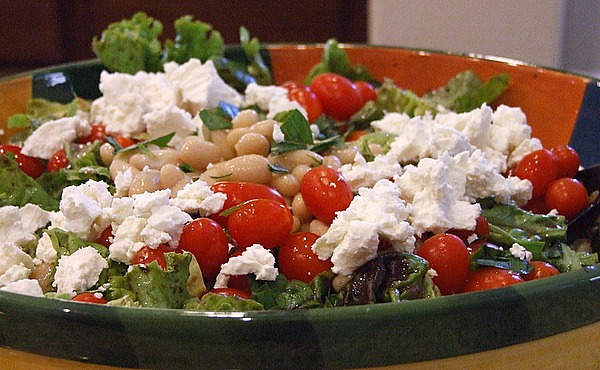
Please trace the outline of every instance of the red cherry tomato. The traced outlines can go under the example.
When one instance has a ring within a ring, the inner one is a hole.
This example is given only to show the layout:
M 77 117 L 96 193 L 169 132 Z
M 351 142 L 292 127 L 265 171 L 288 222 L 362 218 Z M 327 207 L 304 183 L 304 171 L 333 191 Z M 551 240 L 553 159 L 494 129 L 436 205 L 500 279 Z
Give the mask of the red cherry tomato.
M 375 89 L 372 84 L 369 83 L 365 81 L 355 81 L 354 83 L 356 86 L 362 98 L 363 104 L 363 106 L 366 102 L 370 101 L 374 101 L 377 99 L 377 95 Z
M 557 164 L 558 169 L 557 178 L 569 177 L 571 178 L 575 177 L 579 169 L 580 163 L 580 158 L 577 152 L 571 147 L 567 145 L 561 145 L 563 146 L 558 146 L 551 149 L 550 150 L 555 157 Z
M 545 194 L 546 189 L 550 183 L 557 178 L 558 169 L 555 157 L 549 149 L 541 149 L 532 152 L 522 158 L 515 168 L 515 176 L 520 178 L 529 180 L 533 184 L 532 198 L 536 198 Z
M 571 219 L 586 207 L 588 203 L 588 194 L 584 185 L 576 179 L 570 178 L 561 178 L 551 183 L 546 190 L 545 199 L 546 207 L 551 210 L 556 209 L 560 215 L 564 215 L 567 219 Z
M 323 166 L 319 166 L 311 169 L 304 175 L 301 181 L 301 194 L 308 209 L 315 217 L 326 224 L 330 224 L 335 217 L 335 212 L 345 210 L 349 205 L 353 198 L 352 190 L 341 174 L 337 171 L 331 168 Z
M 310 86 L 311 91 L 316 94 L 326 114 L 340 121 L 346 121 L 363 106 L 363 99 L 358 89 L 354 83 L 348 79 L 340 75 L 332 73 L 323 73 L 314 78 Z
M 184 226 L 176 252 L 188 251 L 194 255 L 200 267 L 203 277 L 210 280 L 214 279 L 219 273 L 221 264 L 225 263 L 228 258 L 229 246 L 227 237 L 224 230 L 218 223 L 211 219 L 207 218 L 199 218 L 190 222 Z
M 469 292 L 493 289 L 520 283 L 525 281 L 520 275 L 513 271 L 494 267 L 483 267 L 471 272 L 468 277 L 466 282 L 462 290 L 464 292 Z
M 89 134 L 87 136 L 78 138 L 77 142 L 82 144 L 91 143 L 97 140 L 102 141 L 106 141 L 105 139 L 106 133 L 106 129 L 104 125 L 97 123 L 95 123 L 91 125 L 91 130 Z
M 119 144 L 122 148 L 126 148 L 134 145 L 137 143 L 136 141 L 130 138 L 122 136 L 118 136 L 114 138 L 115 141 L 119 143 Z
M 105 304 L 109 301 L 100 295 L 99 298 L 95 293 L 89 292 L 84 292 L 78 294 L 71 299 L 74 301 L 88 303 L 101 304 Z
M 271 199 L 286 205 L 284 197 L 275 189 L 265 185 L 247 182 L 242 182 L 225 181 L 221 182 L 217 182 L 210 187 L 213 192 L 220 192 L 226 194 L 227 198 L 223 206 L 223 210 L 229 209 L 246 201 L 254 199 Z M 216 214 L 210 216 L 222 226 L 227 227 L 227 217 Z
M 359 139 L 361 137 L 367 134 L 367 131 L 365 130 L 354 130 L 347 135 L 345 140 L 348 142 L 355 141 Z
M 69 166 L 69 161 L 67 157 L 66 153 L 64 149 L 61 149 L 52 155 L 47 164 L 47 168 L 48 172 L 53 172 L 58 171 L 63 168 L 65 168 Z
M 96 243 L 100 244 L 106 247 L 107 248 L 109 248 L 111 244 L 112 244 L 110 240 L 112 239 L 113 235 L 111 226 L 109 226 L 101 232 L 96 241 Z
M 151 247 L 147 246 L 142 247 L 133 257 L 131 263 L 133 265 L 137 265 L 142 264 L 147 265 L 154 261 L 156 261 L 160 267 L 164 270 L 167 268 L 167 264 L 165 256 L 165 253 L 173 251 L 172 248 L 165 244 L 160 244 L 156 249 Z
M 281 243 L 285 238 L 289 236 L 293 226 L 293 217 L 287 206 L 277 201 L 269 199 L 252 199 L 244 203 L 228 217 L 228 228 L 230 236 L 234 239 L 240 249 L 244 249 L 254 244 L 259 244 L 266 248 L 273 248 Z
M 529 281 L 547 277 L 560 274 L 560 271 L 554 266 L 546 262 L 540 261 L 531 261 L 530 264 L 534 269 L 533 271 L 527 274 L 520 275 L 525 281 Z
M 319 273 L 329 270 L 333 265 L 330 260 L 322 260 L 313 252 L 311 248 L 319 236 L 316 234 L 308 232 L 299 232 L 291 235 L 282 242 L 277 257 L 280 270 L 288 279 L 299 280 L 309 284 Z
M 226 296 L 235 296 L 239 298 L 245 299 L 249 299 L 251 295 L 247 292 L 237 289 L 229 287 L 225 287 L 227 288 L 217 288 L 210 290 L 210 292 Z
M 487 220 L 484 216 L 480 215 L 476 220 L 476 225 L 474 230 L 464 230 L 452 229 L 448 231 L 448 233 L 456 235 L 464 242 L 467 243 L 469 238 L 474 234 L 477 236 L 477 239 L 488 239 L 490 232 L 490 226 Z
M 323 114 L 323 108 L 319 100 L 315 94 L 311 91 L 309 87 L 303 86 L 290 90 L 288 94 L 289 99 L 298 103 L 306 110 L 309 122 L 314 122 L 317 118 Z
M 0 154 L 5 154 L 12 153 L 16 162 L 21 170 L 28 175 L 33 178 L 37 178 L 45 171 L 45 167 L 43 163 L 40 159 L 33 157 L 28 156 L 21 153 L 21 148 L 17 146 L 13 145 L 4 144 L 0 146 Z
M 289 80 L 285 82 L 280 86 L 285 88 L 289 91 L 291 91 L 291 90 L 303 87 L 304 85 L 296 81 L 290 80 Z
M 529 200 L 525 206 L 523 206 L 523 209 L 533 213 L 536 214 L 546 214 L 550 211 L 546 206 L 546 204 L 544 196 L 543 196 Z
M 456 235 L 445 233 L 441 233 L 433 236 L 424 241 L 417 251 L 418 255 L 426 259 L 429 263 L 431 268 L 435 270 L 438 275 L 433 277 L 433 281 L 440 290 L 442 294 L 447 295 L 458 293 L 464 285 L 470 270 L 470 255 L 464 242 Z

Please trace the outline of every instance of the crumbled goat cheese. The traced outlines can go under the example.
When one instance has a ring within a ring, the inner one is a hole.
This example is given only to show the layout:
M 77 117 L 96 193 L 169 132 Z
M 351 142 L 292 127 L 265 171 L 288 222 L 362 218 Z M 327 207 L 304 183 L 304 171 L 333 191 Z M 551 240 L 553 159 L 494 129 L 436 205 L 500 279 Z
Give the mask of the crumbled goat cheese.
M 60 203 L 60 211 L 50 216 L 52 227 L 56 227 L 73 233 L 85 240 L 93 239 L 107 227 L 110 223 L 110 219 L 105 209 L 110 207 L 113 198 L 109 191 L 107 183 L 89 180 L 85 183 L 77 186 L 68 186 L 63 191 Z
M 68 143 L 74 141 L 77 137 L 89 135 L 91 127 L 87 121 L 82 121 L 78 116 L 63 118 L 47 122 L 43 124 L 30 135 L 25 141 L 22 150 L 23 154 L 48 160 L 59 150 L 63 148 L 64 143 Z
M 16 244 L 8 241 L 1 241 L 0 244 L 0 264 L 0 286 L 3 286 L 15 281 L 28 278 L 34 266 L 33 259 Z
M 198 179 L 192 183 L 186 184 L 183 189 L 179 190 L 175 198 L 170 199 L 170 204 L 179 208 L 188 213 L 198 213 L 202 216 L 207 216 L 218 212 L 223 208 L 227 195 L 223 193 L 214 193 L 205 181 Z
M 280 125 L 276 124 L 274 124 L 273 127 L 273 134 L 272 132 L 273 141 L 276 143 L 281 143 L 285 141 L 285 136 L 282 130 L 281 129 Z
M 401 175 L 402 169 L 395 156 L 396 155 L 377 155 L 372 162 L 367 162 L 361 154 L 357 153 L 352 164 L 345 164 L 338 170 L 344 177 L 347 182 L 355 193 L 362 187 L 373 187 L 379 180 L 386 179 L 393 179 L 394 176 Z
M 475 229 L 476 219 L 480 214 L 480 204 L 471 204 L 466 195 L 466 172 L 464 168 L 456 164 L 452 157 L 446 154 L 437 159 L 426 158 L 421 160 L 417 166 L 411 165 L 404 168 L 404 174 L 396 178 L 396 182 L 401 191 L 403 199 L 412 204 L 411 224 L 419 236 L 428 231 L 435 233 L 440 233 L 452 228 L 459 229 Z
M 509 250 L 512 255 L 516 258 L 530 262 L 532 258 L 533 257 L 532 252 L 529 251 L 521 245 L 517 243 L 514 243 Z
M 216 108 L 221 101 L 237 106 L 242 105 L 243 101 L 242 95 L 222 80 L 214 66 L 213 62 L 209 60 L 202 64 L 199 59 L 192 58 L 186 63 L 179 65 L 174 62 L 169 62 L 164 65 L 165 74 L 169 82 L 176 90 L 176 94 L 180 100 L 177 105 L 195 115 L 202 109 L 211 109 Z
M 157 138 L 174 132 L 175 134 L 167 145 L 180 150 L 183 145 L 184 139 L 194 133 L 197 129 L 196 123 L 194 122 L 190 113 L 173 105 L 152 111 L 142 116 L 142 120 L 146 126 L 146 130 L 150 139 Z
M 53 263 L 57 261 L 57 251 L 54 249 L 52 241 L 48 233 L 43 232 L 38 242 L 36 249 L 36 258 L 40 261 L 44 263 Z
M 99 254 L 97 250 L 90 246 L 76 250 L 72 255 L 64 255 L 59 259 L 52 285 L 57 288 L 57 293 L 66 293 L 73 296 L 79 291 L 85 291 L 92 287 L 98 282 L 100 274 L 104 268 L 108 268 L 108 262 Z
M 22 280 L 15 281 L 10 283 L 5 286 L 0 288 L 0 290 L 32 296 L 43 297 L 43 293 L 42 289 L 39 284 L 38 280 L 32 279 L 20 279 Z
M 22 210 L 25 208 L 19 208 L 15 206 L 4 206 L 0 208 L 0 241 L 5 242 L 11 242 L 16 244 L 21 247 L 24 247 L 36 240 L 34 233 L 38 228 L 37 226 L 43 219 L 37 220 L 30 211 L 33 209 L 29 208 L 25 211 Z M 40 225 L 40 227 L 45 225 L 48 221 Z M 45 215 L 49 218 L 49 212 Z
M 380 239 L 384 238 L 390 242 L 394 250 L 410 252 L 414 250 L 415 237 L 413 228 L 406 221 L 412 211 L 400 197 L 399 189 L 390 180 L 381 180 L 372 188 L 360 188 L 347 209 L 338 213 L 327 232 L 316 240 L 312 248 L 319 258 L 323 260 L 330 258 L 333 265 L 332 271 L 339 274 L 348 275 L 377 255 Z
M 45 226 L 49 223 L 50 212 L 45 210 L 34 204 L 29 203 L 24 206 L 19 211 L 22 224 L 23 230 L 27 232 L 32 233 Z
M 525 156 L 532 152 L 543 148 L 541 141 L 537 138 L 529 138 L 531 139 L 526 139 L 519 144 L 510 154 L 508 158 L 507 165 L 508 168 L 512 168 L 516 166 L 521 160 Z
M 296 109 L 300 111 L 307 118 L 307 112 L 298 102 L 289 100 L 288 95 L 288 90 L 282 87 L 273 85 L 271 86 L 264 86 L 254 83 L 250 83 L 245 90 L 245 101 L 246 105 L 251 105 L 255 104 L 261 108 L 268 111 L 267 118 L 273 118 L 278 113 Z
M 278 270 L 275 266 L 275 259 L 272 253 L 259 244 L 254 244 L 243 251 L 241 255 L 232 257 L 225 263 L 221 265 L 221 269 L 216 279 L 215 288 L 222 288 L 227 287 L 229 276 L 234 275 L 240 275 L 255 274 L 257 280 L 273 281 L 277 279 Z
M 126 196 L 129 192 L 129 190 L 133 181 L 133 172 L 131 168 L 126 169 L 128 170 L 122 171 L 118 171 L 114 179 L 115 187 L 115 197 L 121 197 Z

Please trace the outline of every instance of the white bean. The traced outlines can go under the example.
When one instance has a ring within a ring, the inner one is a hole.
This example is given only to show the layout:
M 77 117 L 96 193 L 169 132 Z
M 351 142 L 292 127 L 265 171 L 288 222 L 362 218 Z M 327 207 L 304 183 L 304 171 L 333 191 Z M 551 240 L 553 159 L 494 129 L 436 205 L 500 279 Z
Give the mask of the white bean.
M 157 170 L 147 170 L 141 172 L 135 176 L 133 180 L 129 189 L 129 196 L 137 194 L 141 194 L 145 192 L 153 192 L 161 190 L 160 183 L 160 172 Z
M 277 164 L 285 168 L 289 171 L 293 170 L 296 166 L 303 165 L 313 166 L 322 164 L 323 160 L 323 157 L 317 153 L 313 152 L 309 150 L 297 150 L 278 155 L 269 157 L 269 161 L 273 164 Z
M 330 168 L 337 170 L 342 166 L 342 164 L 340 160 L 337 156 L 333 155 L 328 155 L 323 157 L 323 165 Z
M 250 132 L 243 135 L 239 139 L 235 145 L 235 148 L 237 155 L 256 154 L 266 157 L 269 153 L 270 148 L 270 144 L 268 140 L 262 135 L 258 133 L 254 133 Z
M 197 136 L 191 136 L 186 138 L 180 153 L 180 158 L 182 162 L 188 164 L 197 171 L 204 171 L 210 163 L 218 163 L 221 159 L 221 154 L 218 146 L 211 142 L 203 140 L 203 139 Z
M 100 146 L 99 152 L 100 156 L 100 157 L 104 165 L 108 167 L 110 166 L 112 162 L 115 157 L 115 151 L 113 147 L 110 143 L 105 143 Z
M 265 157 L 254 154 L 250 154 L 233 158 L 227 161 L 221 162 L 209 167 L 199 178 L 210 184 L 224 180 L 233 181 L 250 182 L 264 184 L 269 184 L 273 175 L 269 169 L 269 162 Z
M 358 151 L 357 147 L 352 146 L 351 147 L 343 148 L 333 148 L 329 150 L 327 154 L 329 155 L 333 155 L 339 158 L 340 162 L 344 164 L 354 163 L 354 159 Z
M 170 188 L 177 184 L 180 180 L 184 178 L 185 174 L 179 167 L 173 164 L 167 164 L 160 169 L 160 186 L 163 188 Z
M 318 235 L 321 236 L 325 234 L 329 228 L 330 227 L 326 224 L 319 220 L 315 219 L 316 220 L 311 221 L 309 225 L 309 231 L 313 233 Z
M 267 119 L 267 120 L 260 121 L 250 127 L 250 131 L 258 133 L 262 135 L 270 141 L 272 140 L 273 130 L 273 128 L 276 123 L 277 122 L 271 119 Z
M 227 137 L 228 133 L 224 130 L 216 130 L 211 132 L 211 139 L 213 143 L 217 146 L 222 158 L 226 160 L 231 159 L 235 157 L 235 153 L 234 149 L 229 146 L 227 141 Z
M 234 129 L 241 127 L 249 127 L 253 125 L 258 122 L 258 114 L 255 110 L 251 109 L 246 109 L 239 112 L 231 121 Z
M 303 223 L 307 222 L 312 219 L 312 214 L 308 209 L 300 192 L 293 199 L 291 207 L 292 214 L 299 219 Z
M 134 154 L 130 159 L 130 164 L 142 171 L 146 166 L 152 169 L 158 170 L 167 164 L 180 164 L 181 160 L 180 157 L 179 152 L 171 148 L 163 148 L 161 149 L 153 150 L 151 154 L 144 153 L 142 152 Z
M 293 197 L 300 192 L 300 181 L 296 177 L 291 174 L 274 174 L 270 185 L 274 188 L 281 194 L 288 197 Z

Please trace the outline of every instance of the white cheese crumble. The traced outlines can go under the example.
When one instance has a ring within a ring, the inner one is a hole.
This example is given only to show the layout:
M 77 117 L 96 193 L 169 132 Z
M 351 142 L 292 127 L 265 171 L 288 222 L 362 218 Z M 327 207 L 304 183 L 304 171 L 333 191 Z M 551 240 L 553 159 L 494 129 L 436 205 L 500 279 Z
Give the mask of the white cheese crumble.
M 5 286 L 0 288 L 0 290 L 5 291 L 27 295 L 39 297 L 43 297 L 43 291 L 39 284 L 38 280 L 32 279 L 20 279 L 22 280 L 15 281 L 10 283 Z
M 108 268 L 108 262 L 99 254 L 97 250 L 90 246 L 76 250 L 72 255 L 64 255 L 59 259 L 52 285 L 57 288 L 57 293 L 66 293 L 74 296 L 76 292 L 88 290 L 96 284 L 103 269 Z
M 188 213 L 198 213 L 202 216 L 207 216 L 216 213 L 222 209 L 226 199 L 227 199 L 227 195 L 223 193 L 214 193 L 205 181 L 198 179 L 192 183 L 186 184 L 183 189 L 179 190 L 175 198 L 170 199 L 170 204 L 179 208 Z
M 185 138 L 193 134 L 197 129 L 196 123 L 193 120 L 191 114 L 184 110 L 173 105 L 152 111 L 143 115 L 142 120 L 145 125 L 150 139 L 161 137 L 174 132 L 175 134 L 171 140 L 166 144 L 177 149 L 181 149 Z
M 3 241 L 0 244 L 0 264 L 0 287 L 19 280 L 28 278 L 34 266 L 33 259 L 16 244 L 11 242 Z
M 53 263 L 57 261 L 57 251 L 54 249 L 52 241 L 48 233 L 43 232 L 38 242 L 36 249 L 36 258 L 40 261 L 44 263 Z
M 402 169 L 396 158 L 393 154 L 381 155 L 377 155 L 372 162 L 367 162 L 361 154 L 357 153 L 352 164 L 344 164 L 339 170 L 355 194 L 360 187 L 373 187 L 379 181 L 383 179 L 392 179 L 396 176 L 401 175 Z
M 298 102 L 289 100 L 288 95 L 288 90 L 282 87 L 273 85 L 269 86 L 265 86 L 254 83 L 249 83 L 244 92 L 246 105 L 251 105 L 255 104 L 261 108 L 261 109 L 268 110 L 267 118 L 273 118 L 278 113 L 296 109 L 302 113 L 307 119 L 307 112 Z
M 45 226 L 49 221 L 50 213 L 40 209 L 32 204 L 31 207 L 24 208 L 19 208 L 15 206 L 6 206 L 0 207 L 0 241 L 5 242 L 11 242 L 16 244 L 21 247 L 24 247 L 36 240 L 35 231 L 39 228 Z
M 22 150 L 23 154 L 48 160 L 59 150 L 63 148 L 64 143 L 69 143 L 73 141 L 78 137 L 87 135 L 91 132 L 91 127 L 87 121 L 82 121 L 78 116 L 67 117 L 47 122 L 43 124 L 30 135 L 24 142 Z
M 275 259 L 272 253 L 259 244 L 254 244 L 246 249 L 238 256 L 232 257 L 225 263 L 221 265 L 221 269 L 216 279 L 215 288 L 222 288 L 227 287 L 229 276 L 234 275 L 240 275 L 255 274 L 257 280 L 273 281 L 277 279 L 278 270 L 275 266 Z
M 358 192 L 347 209 L 339 212 L 326 233 L 317 239 L 312 249 L 320 259 L 325 260 L 330 258 L 333 265 L 332 271 L 338 274 L 349 275 L 356 269 L 376 256 L 380 240 L 384 238 L 389 241 L 394 250 L 412 252 L 415 244 L 414 230 L 407 221 L 412 209 L 401 199 L 398 187 L 388 180 L 381 180 L 372 188 L 360 188 Z
M 514 243 L 509 250 L 512 255 L 516 258 L 527 261 L 528 262 L 532 260 L 533 254 L 521 245 L 517 243 Z

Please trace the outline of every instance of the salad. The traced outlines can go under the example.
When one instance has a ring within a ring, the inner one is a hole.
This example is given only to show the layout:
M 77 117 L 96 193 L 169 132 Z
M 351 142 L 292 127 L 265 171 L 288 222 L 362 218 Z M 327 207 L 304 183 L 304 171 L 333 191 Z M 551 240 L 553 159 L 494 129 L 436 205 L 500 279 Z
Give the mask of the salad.
M 485 82 L 467 70 L 437 89 L 420 97 L 387 79 L 377 81 L 363 65 L 353 65 L 335 39 L 326 42 L 322 62 L 314 66 L 304 80 L 275 85 L 258 40 L 240 28 L 241 59 L 226 56 L 223 38 L 209 25 L 186 15 L 175 22 L 176 39 L 159 42 L 163 24 L 141 12 L 129 19 L 113 24 L 91 45 L 105 68 L 100 77 L 101 98 L 89 101 L 78 98 L 66 104 L 35 98 L 26 111 L 8 118 L 7 126 L 21 131 L 0 147 L 0 290 L 97 304 L 201 310 L 283 310 L 406 301 L 501 287 L 597 264 L 598 256 L 587 243 L 567 244 L 566 223 L 589 204 L 588 191 L 575 177 L 579 167 L 578 155 L 571 147 L 542 148 L 519 108 L 492 104 L 508 86 L 508 75 L 498 75 Z

